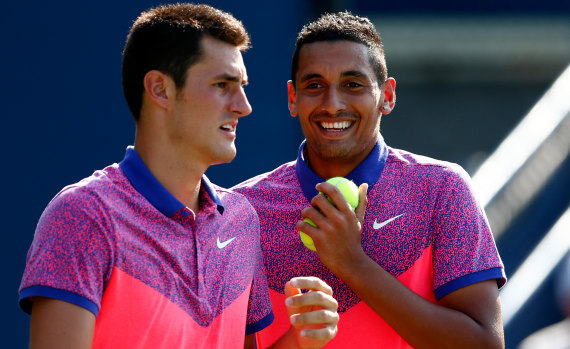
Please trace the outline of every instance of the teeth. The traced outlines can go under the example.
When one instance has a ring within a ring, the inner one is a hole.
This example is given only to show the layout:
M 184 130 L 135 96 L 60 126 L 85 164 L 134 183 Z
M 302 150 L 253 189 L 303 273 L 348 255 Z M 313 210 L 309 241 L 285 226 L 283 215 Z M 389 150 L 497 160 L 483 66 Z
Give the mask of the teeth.
M 233 126 L 228 124 L 224 125 L 222 125 L 221 128 L 225 130 L 232 131 L 234 131 L 235 130 Z
M 347 121 L 342 121 L 338 122 L 321 122 L 321 126 L 326 129 L 335 129 L 342 130 L 347 128 L 351 126 L 351 122 Z

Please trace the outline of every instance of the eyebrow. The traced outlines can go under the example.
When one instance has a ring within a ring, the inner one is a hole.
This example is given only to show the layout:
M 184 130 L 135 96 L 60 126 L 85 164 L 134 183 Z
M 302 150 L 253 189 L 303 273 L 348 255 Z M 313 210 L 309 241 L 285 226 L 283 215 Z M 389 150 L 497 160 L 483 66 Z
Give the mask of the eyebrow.
M 358 77 L 362 78 L 362 77 L 366 78 L 365 74 L 357 70 L 352 70 L 344 72 L 341 73 L 341 77 L 345 78 L 346 77 Z M 300 78 L 300 82 L 302 82 L 316 78 L 322 78 L 324 77 L 320 74 L 316 73 L 310 73 L 305 75 Z
M 310 73 L 305 75 L 300 78 L 300 82 L 304 82 L 308 80 L 310 80 L 316 78 L 322 78 L 324 77 L 320 74 L 314 73 Z
M 350 70 L 352 71 L 348 71 L 341 73 L 341 77 L 365 77 L 367 76 L 363 73 L 359 71 L 355 70 Z

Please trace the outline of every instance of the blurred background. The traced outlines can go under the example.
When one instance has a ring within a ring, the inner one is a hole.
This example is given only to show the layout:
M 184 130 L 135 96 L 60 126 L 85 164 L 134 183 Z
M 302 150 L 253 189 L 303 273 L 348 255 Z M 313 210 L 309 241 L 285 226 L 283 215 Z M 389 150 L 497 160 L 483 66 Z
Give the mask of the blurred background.
M 389 73 L 397 82 L 397 104 L 393 113 L 382 120 L 382 133 L 390 146 L 461 164 L 470 173 L 487 213 L 510 281 L 501 291 L 507 348 L 516 348 L 522 339 L 538 329 L 562 320 L 564 315 L 555 298 L 554 276 L 570 246 L 570 70 L 570 2 L 555 0 L 488 0 L 463 2 L 448 0 L 383 2 L 356 0 L 300 1 L 247 1 L 216 0 L 206 2 L 231 13 L 244 22 L 252 37 L 253 47 L 243 55 L 251 82 L 246 91 L 254 110 L 251 116 L 240 120 L 237 143 L 238 155 L 232 163 L 211 168 L 207 174 L 213 182 L 227 187 L 295 158 L 302 137 L 297 121 L 289 116 L 285 91 L 296 34 L 304 23 L 327 11 L 350 10 L 373 20 L 384 41 Z M 4 242 L 1 255 L 3 268 L 2 307 L 2 348 L 27 348 L 30 318 L 17 305 L 18 287 L 37 221 L 47 203 L 62 187 L 90 175 L 95 170 L 122 160 L 126 146 L 134 142 L 134 124 L 123 98 L 120 79 L 121 53 L 128 29 L 140 12 L 161 2 L 144 0 L 130 1 L 7 2 L 0 13 L 3 77 L 0 96 L 3 112 L 1 145 L 3 162 L 1 177 L 7 191 L 1 208 Z

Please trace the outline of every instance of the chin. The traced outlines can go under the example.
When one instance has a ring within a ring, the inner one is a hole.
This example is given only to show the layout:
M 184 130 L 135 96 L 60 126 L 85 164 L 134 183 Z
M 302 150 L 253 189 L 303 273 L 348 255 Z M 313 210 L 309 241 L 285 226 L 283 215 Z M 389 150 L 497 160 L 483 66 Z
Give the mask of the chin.
M 318 150 L 318 152 L 322 158 L 329 159 L 335 159 L 347 157 L 351 156 L 355 149 L 347 147 L 331 146 L 321 146 Z
M 212 164 L 212 165 L 228 163 L 232 161 L 235 157 L 237 152 L 234 148 L 233 151 L 230 150 L 224 153 L 219 153 Z

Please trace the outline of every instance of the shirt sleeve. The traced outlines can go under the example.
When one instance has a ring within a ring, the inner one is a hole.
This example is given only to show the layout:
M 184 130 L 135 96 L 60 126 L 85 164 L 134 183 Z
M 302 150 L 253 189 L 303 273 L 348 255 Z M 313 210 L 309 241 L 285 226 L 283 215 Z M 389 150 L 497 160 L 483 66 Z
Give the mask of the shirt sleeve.
M 503 265 L 497 250 L 484 210 L 475 197 L 469 176 L 463 169 L 458 166 L 447 170 L 440 185 L 438 199 L 436 204 L 433 224 L 434 228 L 434 292 L 437 300 L 458 289 L 479 282 L 491 279 L 496 279 L 500 288 L 506 281 Z
M 108 234 L 111 225 L 103 212 L 100 202 L 95 195 L 80 187 L 67 187 L 53 199 L 43 213 L 38 223 L 33 241 L 27 256 L 26 266 L 20 287 L 20 307 L 29 314 L 33 297 L 38 296 L 53 298 L 69 302 L 85 308 L 97 315 L 100 308 L 103 291 L 111 273 L 112 267 L 112 242 Z

